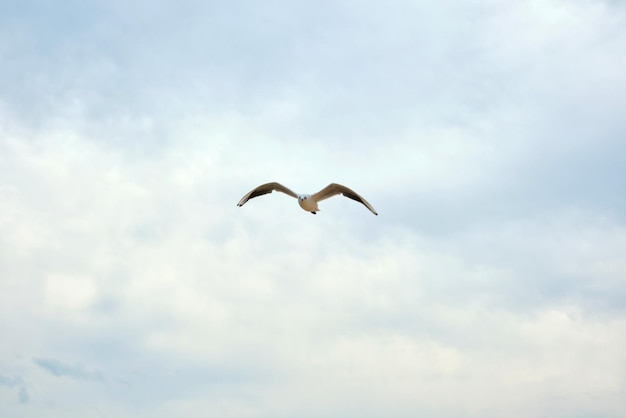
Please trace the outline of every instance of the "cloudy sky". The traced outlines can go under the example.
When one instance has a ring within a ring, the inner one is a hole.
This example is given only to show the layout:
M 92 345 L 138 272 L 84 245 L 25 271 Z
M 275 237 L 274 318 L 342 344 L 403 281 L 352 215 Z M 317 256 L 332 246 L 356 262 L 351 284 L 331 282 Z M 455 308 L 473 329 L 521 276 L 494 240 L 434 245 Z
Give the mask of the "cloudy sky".
M 626 7 L 620 1 L 598 0 L 284 1 L 31 1 L 0 3 L 0 415 L 8 417 L 302 417 L 626 417 L 626 247 Z M 237 207 L 236 202 L 254 186 L 276 180 L 301 193 L 312 193 L 331 182 L 346 184 L 365 196 L 379 212 L 378 218 L 356 202 L 338 197 L 323 202 L 316 217 L 299 209 L 295 200 L 276 193 Z

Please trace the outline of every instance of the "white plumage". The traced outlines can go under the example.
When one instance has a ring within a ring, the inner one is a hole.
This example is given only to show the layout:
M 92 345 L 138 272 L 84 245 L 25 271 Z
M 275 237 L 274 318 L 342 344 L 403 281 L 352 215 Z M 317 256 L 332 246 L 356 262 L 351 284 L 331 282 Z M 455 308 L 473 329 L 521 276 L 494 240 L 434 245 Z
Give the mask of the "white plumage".
M 259 186 L 252 190 L 242 197 L 237 206 L 241 207 L 250 199 L 276 191 L 281 192 L 298 199 L 298 202 L 301 208 L 314 214 L 319 211 L 318 202 L 339 194 L 361 203 L 371 211 L 374 215 L 378 215 L 374 208 L 360 195 L 348 187 L 334 183 L 330 184 L 315 194 L 297 194 L 288 188 L 277 182 L 271 182 Z

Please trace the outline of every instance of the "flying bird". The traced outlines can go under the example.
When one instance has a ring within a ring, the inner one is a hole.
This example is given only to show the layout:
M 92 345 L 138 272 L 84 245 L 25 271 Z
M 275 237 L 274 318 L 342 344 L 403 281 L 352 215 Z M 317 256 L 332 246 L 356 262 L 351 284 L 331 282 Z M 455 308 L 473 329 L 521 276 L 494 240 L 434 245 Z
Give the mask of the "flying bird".
M 252 190 L 242 197 L 237 206 L 241 207 L 249 200 L 253 198 L 277 191 L 281 192 L 298 199 L 298 202 L 301 208 L 313 214 L 320 210 L 318 207 L 318 203 L 333 196 L 340 194 L 346 197 L 354 200 L 362 204 L 370 210 L 374 215 L 378 215 L 374 208 L 361 196 L 357 193 L 349 188 L 340 184 L 332 183 L 327 186 L 315 194 L 297 194 L 288 188 L 277 182 L 271 182 L 259 186 Z

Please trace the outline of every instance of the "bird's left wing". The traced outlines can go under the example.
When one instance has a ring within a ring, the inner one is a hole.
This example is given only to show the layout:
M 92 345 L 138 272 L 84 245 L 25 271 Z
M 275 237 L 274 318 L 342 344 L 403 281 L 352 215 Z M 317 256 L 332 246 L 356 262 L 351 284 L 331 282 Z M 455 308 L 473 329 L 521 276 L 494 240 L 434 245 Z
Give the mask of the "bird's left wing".
M 345 186 L 335 183 L 331 183 L 320 191 L 312 195 L 311 198 L 318 202 L 339 194 L 341 194 L 366 206 L 373 214 L 378 215 L 376 211 L 367 200 L 351 189 Z
M 242 197 L 237 206 L 242 206 L 249 200 L 256 197 L 273 192 L 274 190 L 279 191 L 295 198 L 299 197 L 297 194 L 288 188 L 279 183 L 275 182 L 271 182 L 259 186 L 252 190 Z

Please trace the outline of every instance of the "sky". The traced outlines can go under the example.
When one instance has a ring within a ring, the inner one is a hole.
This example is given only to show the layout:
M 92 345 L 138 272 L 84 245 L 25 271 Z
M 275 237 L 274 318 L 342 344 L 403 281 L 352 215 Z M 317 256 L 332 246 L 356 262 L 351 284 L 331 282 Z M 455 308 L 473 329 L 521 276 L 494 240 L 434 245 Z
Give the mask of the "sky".
M 4 417 L 286 417 L 626 417 L 626 133 L 626 7 L 620 1 L 596 0 L 287 1 L 46 1 L 0 2 L 0 414 Z M 279 193 L 256 198 L 240 208 L 235 205 L 252 187 L 275 180 L 300 193 L 312 193 L 335 181 L 360 192 L 379 212 L 377 217 L 353 200 L 337 197 L 322 202 L 317 216 L 301 210 L 294 199 Z

